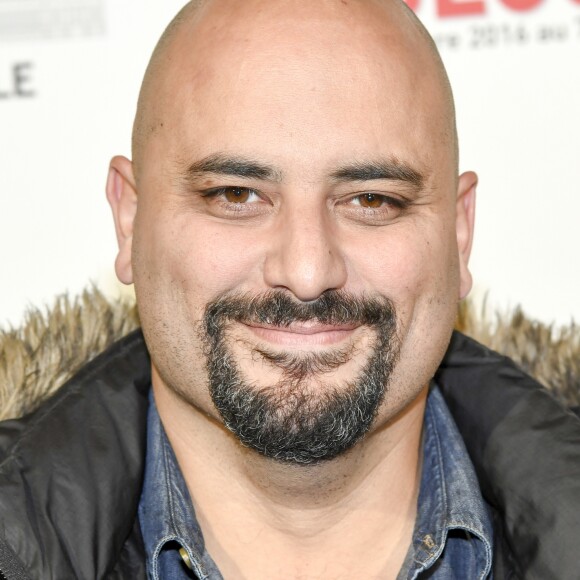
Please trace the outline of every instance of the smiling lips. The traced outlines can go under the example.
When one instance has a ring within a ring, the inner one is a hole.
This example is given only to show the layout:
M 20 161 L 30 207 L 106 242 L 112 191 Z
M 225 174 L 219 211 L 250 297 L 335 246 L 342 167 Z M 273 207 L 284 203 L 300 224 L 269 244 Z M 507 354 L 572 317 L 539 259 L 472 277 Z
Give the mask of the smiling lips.
M 303 347 L 318 346 L 330 346 L 338 344 L 351 337 L 360 325 L 354 324 L 335 325 L 323 324 L 315 322 L 293 323 L 286 327 L 263 325 L 246 324 L 245 326 L 261 339 L 274 344 L 285 346 Z

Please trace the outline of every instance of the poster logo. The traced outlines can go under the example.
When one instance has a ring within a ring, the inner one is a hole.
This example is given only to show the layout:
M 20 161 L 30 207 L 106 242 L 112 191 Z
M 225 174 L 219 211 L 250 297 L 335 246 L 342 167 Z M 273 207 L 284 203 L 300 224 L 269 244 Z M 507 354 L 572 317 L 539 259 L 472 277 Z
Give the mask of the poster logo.
M 36 92 L 34 88 L 34 72 L 33 63 L 29 62 L 19 62 L 11 65 L 7 70 L 3 70 L 0 76 L 0 100 L 11 99 L 27 99 L 35 96 Z
M 580 43 L 580 0 L 405 0 L 423 21 L 440 49 L 487 49 L 536 45 L 549 45 L 573 42 Z
M 434 0 L 436 9 L 437 16 L 441 18 L 447 18 L 457 16 L 468 16 L 483 15 L 487 13 L 491 0 Z M 551 0 L 492 0 L 491 1 L 501 4 L 506 8 L 512 11 L 521 13 L 535 9 Z M 405 0 L 411 9 L 419 14 L 425 0 Z M 580 5 L 580 0 L 566 0 L 572 4 Z
M 104 0 L 0 0 L 0 42 L 19 40 L 101 36 L 105 33 L 105 13 Z

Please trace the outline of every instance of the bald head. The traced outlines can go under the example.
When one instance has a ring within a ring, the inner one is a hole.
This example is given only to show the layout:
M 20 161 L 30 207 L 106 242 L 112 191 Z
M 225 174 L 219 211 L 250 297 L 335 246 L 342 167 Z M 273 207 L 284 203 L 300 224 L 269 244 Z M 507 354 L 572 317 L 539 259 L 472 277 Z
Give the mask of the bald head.
M 310 0 L 244 0 L 192 0 L 185 5 L 168 26 L 155 47 L 143 80 L 133 130 L 132 149 L 137 179 L 147 144 L 164 124 L 165 113 L 162 108 L 174 106 L 171 100 L 159 97 L 175 89 L 168 87 L 168 82 L 179 82 L 185 75 L 175 74 L 176 62 L 197 61 L 192 41 L 197 36 L 206 34 L 205 44 L 213 44 L 216 40 L 211 33 L 217 31 L 217 39 L 228 30 L 260 38 L 260 25 L 267 31 L 277 20 L 283 27 L 283 19 L 290 15 L 293 22 L 309 19 L 314 25 L 311 30 L 316 33 L 316 21 L 323 25 L 324 11 L 335 20 L 343 20 L 345 34 L 336 36 L 339 43 L 348 45 L 348 30 L 358 19 L 359 25 L 372 27 L 392 57 L 405 56 L 414 67 L 423 66 L 422 77 L 431 77 L 431 91 L 438 96 L 439 110 L 433 113 L 442 117 L 443 125 L 441 146 L 450 148 L 457 172 L 458 148 L 453 96 L 448 77 L 433 39 L 406 3 L 399 0 L 321 0 L 314 11 Z M 215 42 L 215 49 L 219 50 L 220 42 Z M 346 59 L 343 66 L 348 67 Z M 173 67 L 173 76 L 169 71 Z
M 142 82 L 133 128 L 132 141 L 132 154 L 135 165 L 139 164 L 141 150 L 144 142 L 154 129 L 146 115 L 150 106 L 149 102 L 156 82 L 162 74 L 164 62 L 172 43 L 177 36 L 182 26 L 192 26 L 196 12 L 205 0 L 190 0 L 178 13 L 168 25 L 159 40 L 152 54 Z

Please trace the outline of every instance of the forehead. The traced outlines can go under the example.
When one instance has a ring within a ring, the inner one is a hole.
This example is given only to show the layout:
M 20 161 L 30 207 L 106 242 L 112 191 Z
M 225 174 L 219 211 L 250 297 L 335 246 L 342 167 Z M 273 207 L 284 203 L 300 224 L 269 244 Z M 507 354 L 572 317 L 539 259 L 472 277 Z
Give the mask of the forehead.
M 446 97 L 433 56 L 414 24 L 403 12 L 388 9 L 379 2 L 299 1 L 262 3 L 254 0 L 230 3 L 224 1 L 207 3 L 191 22 L 183 25 L 168 49 L 156 79 L 151 130 L 159 147 L 167 154 L 175 156 L 203 156 L 226 150 L 261 157 L 267 150 L 274 161 L 291 160 L 302 166 L 309 160 L 320 162 L 323 153 L 331 163 L 341 162 L 344 156 L 363 158 L 381 153 L 431 164 L 446 153 L 443 145 L 450 137 Z

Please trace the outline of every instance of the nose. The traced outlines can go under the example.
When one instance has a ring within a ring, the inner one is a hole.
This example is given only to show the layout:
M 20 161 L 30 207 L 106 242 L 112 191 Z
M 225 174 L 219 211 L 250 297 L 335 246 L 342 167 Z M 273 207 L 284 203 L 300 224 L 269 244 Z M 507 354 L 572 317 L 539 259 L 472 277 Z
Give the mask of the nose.
M 273 289 L 287 289 L 299 300 L 305 302 L 316 300 L 321 294 L 328 290 L 341 288 L 346 284 L 347 270 L 344 258 L 341 253 L 332 219 L 320 207 L 307 209 L 301 208 L 281 213 L 272 240 L 272 244 L 264 265 L 264 276 L 266 284 Z

